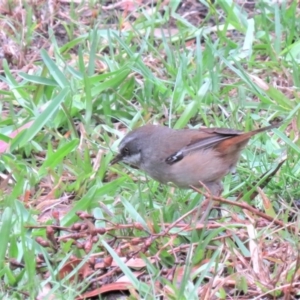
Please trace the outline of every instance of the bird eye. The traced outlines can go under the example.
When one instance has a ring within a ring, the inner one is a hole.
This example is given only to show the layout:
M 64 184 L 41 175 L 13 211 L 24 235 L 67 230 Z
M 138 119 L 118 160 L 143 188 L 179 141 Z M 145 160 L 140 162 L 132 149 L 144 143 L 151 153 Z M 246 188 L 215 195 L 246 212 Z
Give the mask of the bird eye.
M 122 150 L 123 154 L 124 155 L 128 155 L 129 153 L 129 149 L 130 148 L 127 147 L 123 148 L 123 152 Z

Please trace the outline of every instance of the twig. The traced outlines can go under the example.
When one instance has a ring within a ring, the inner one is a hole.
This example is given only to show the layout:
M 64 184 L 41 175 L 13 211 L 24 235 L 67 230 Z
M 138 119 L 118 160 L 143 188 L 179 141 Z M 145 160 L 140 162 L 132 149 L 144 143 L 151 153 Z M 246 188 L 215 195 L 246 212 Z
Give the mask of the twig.
M 209 197 L 213 200 L 222 203 L 228 204 L 234 206 L 241 207 L 239 208 L 245 209 L 256 215 L 260 216 L 262 218 L 274 223 L 275 224 L 284 228 L 294 233 L 297 233 L 297 228 L 290 224 L 286 224 L 283 222 L 279 220 L 277 220 L 270 216 L 254 208 L 248 204 L 244 202 L 236 202 L 228 200 L 224 198 L 212 195 L 209 193 L 204 192 L 197 188 L 193 187 L 191 187 L 193 190 L 205 196 L 205 197 Z

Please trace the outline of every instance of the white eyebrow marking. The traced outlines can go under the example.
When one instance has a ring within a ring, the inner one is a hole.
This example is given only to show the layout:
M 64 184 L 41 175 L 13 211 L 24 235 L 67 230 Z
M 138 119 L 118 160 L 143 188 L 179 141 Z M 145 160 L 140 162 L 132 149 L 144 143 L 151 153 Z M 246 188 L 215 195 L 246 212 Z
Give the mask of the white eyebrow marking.
M 128 135 L 124 137 L 119 146 L 119 149 L 122 149 L 124 146 L 125 145 L 135 139 L 135 137 L 133 136 Z

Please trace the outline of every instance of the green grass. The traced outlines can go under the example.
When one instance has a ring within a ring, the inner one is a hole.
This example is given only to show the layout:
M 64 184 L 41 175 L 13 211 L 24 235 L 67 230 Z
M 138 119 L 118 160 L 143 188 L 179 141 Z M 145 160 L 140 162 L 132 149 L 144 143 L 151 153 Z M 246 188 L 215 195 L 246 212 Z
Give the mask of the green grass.
M 44 299 L 73 299 L 84 294 L 104 287 L 124 274 L 131 286 L 129 299 L 136 299 L 138 294 L 144 299 L 197 299 L 201 297 L 223 299 L 263 299 L 264 295 L 286 299 L 300 294 L 299 281 L 298 234 L 288 230 L 289 226 L 298 227 L 298 209 L 294 206 L 300 195 L 299 92 L 299 38 L 300 26 L 297 3 L 277 5 L 261 1 L 256 4 L 260 11 L 251 17 L 238 5 L 229 1 L 202 2 L 208 9 L 207 16 L 199 26 L 193 25 L 178 12 L 179 2 L 171 0 L 168 7 L 156 6 L 152 14 L 147 6 L 136 12 L 99 9 L 96 3 L 73 5 L 69 8 L 70 19 L 66 23 L 58 14 L 56 20 L 65 31 L 65 40 L 58 28 L 39 23 L 43 7 L 26 4 L 25 27 L 17 15 L 17 4 L 10 0 L 5 8 L 12 12 L 1 16 L 2 32 L 18 50 L 14 56 L 6 55 L 0 77 L 0 139 L 2 152 L 0 158 L 0 277 L 0 299 L 34 299 L 38 295 Z M 244 201 L 286 224 L 284 229 L 240 208 L 225 205 L 222 217 L 211 211 L 215 221 L 207 221 L 204 227 L 190 222 L 191 216 L 186 217 L 187 226 L 172 223 L 202 203 L 203 196 L 193 191 L 176 189 L 158 184 L 141 172 L 124 165 L 109 165 L 121 138 L 131 129 L 147 123 L 158 123 L 175 128 L 208 126 L 229 127 L 247 131 L 268 124 L 276 116 L 284 119 L 280 128 L 254 137 L 244 151 L 236 173 L 224 178 L 224 197 L 234 201 L 242 191 Z M 287 159 L 260 194 L 252 201 L 250 189 L 256 191 L 255 182 L 265 180 L 262 174 L 275 169 L 285 154 Z M 79 14 L 80 9 L 94 10 L 95 18 Z M 139 259 L 140 267 L 128 263 L 131 257 Z M 76 257 L 78 263 L 70 268 L 65 267 Z M 36 46 L 37 41 L 46 42 L 41 51 Z M 176 31 L 170 31 L 169 19 L 176 25 Z M 23 126 L 24 130 L 15 136 L 16 130 Z M 37 238 L 43 238 L 45 248 Z M 86 217 L 77 212 L 90 213 Z M 112 259 L 118 267 L 111 266 Z M 54 225 L 64 227 L 60 231 Z

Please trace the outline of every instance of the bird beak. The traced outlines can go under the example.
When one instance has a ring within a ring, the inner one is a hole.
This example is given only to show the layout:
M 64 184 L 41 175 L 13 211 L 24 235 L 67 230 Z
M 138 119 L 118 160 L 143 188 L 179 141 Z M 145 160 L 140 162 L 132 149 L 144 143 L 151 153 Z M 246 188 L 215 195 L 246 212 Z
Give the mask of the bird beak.
M 120 154 L 118 154 L 111 160 L 110 165 L 113 165 L 117 163 L 122 160 L 122 155 Z

